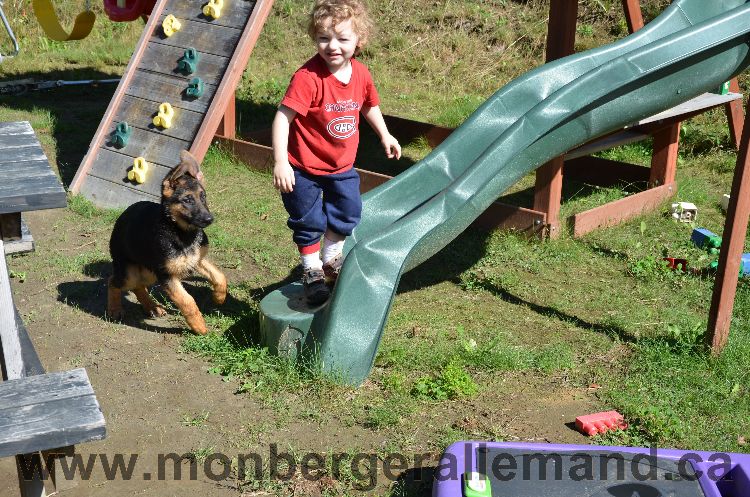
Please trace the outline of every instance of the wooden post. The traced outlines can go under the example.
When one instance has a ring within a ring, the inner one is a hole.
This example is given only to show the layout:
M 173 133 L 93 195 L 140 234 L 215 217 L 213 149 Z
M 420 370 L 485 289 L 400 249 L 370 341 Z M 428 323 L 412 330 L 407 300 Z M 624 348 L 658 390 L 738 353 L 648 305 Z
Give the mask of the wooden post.
M 713 291 L 706 341 L 714 355 L 719 354 L 727 343 L 738 279 L 740 261 L 750 216 L 750 129 L 748 118 L 750 114 L 746 112 L 738 157 L 735 169 L 723 235 L 718 268 Z
M 653 141 L 653 148 L 650 177 L 649 183 L 651 187 L 664 185 L 674 183 L 675 179 L 679 145 L 680 124 L 679 122 L 674 125 L 666 128 L 654 134 Z
M 730 138 L 736 149 L 740 149 L 740 143 L 743 131 L 743 124 L 744 118 L 742 100 L 740 99 L 728 103 L 725 107 L 730 131 Z M 733 78 L 730 83 L 730 91 L 734 93 L 740 93 L 740 89 L 737 78 Z
M 233 94 L 228 100 L 226 109 L 217 129 L 216 134 L 227 138 L 236 138 L 236 105 L 235 96 Z
M 578 8 L 578 0 L 552 0 L 550 4 L 548 29 L 546 49 L 546 61 L 549 62 L 569 55 L 574 52 Z M 559 213 L 562 196 L 563 164 L 563 158 L 559 157 L 538 168 L 536 174 L 534 202 L 533 209 L 546 213 L 550 239 L 559 236 Z
M 644 27 L 644 23 L 640 6 L 640 0 L 622 0 L 622 4 L 630 34 Z

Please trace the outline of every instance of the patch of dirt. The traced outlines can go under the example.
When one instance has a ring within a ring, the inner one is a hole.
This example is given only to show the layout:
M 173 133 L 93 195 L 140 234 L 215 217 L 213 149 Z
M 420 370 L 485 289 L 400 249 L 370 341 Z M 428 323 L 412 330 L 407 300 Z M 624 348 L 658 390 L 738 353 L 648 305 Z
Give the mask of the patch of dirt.
M 319 495 L 342 490 L 343 484 L 327 476 L 315 483 L 297 478 L 283 484 L 238 485 L 234 467 L 225 481 L 213 481 L 210 474 L 221 475 L 224 470 L 218 455 L 206 473 L 202 459 L 215 452 L 231 458 L 257 451 L 267 470 L 273 443 L 278 452 L 292 451 L 300 459 L 308 450 L 321 453 L 361 451 L 367 454 L 381 453 L 390 441 L 380 432 L 333 418 L 314 421 L 293 412 L 280 413 L 248 394 L 235 394 L 237 383 L 208 373 L 209 362 L 180 351 L 182 320 L 178 315 L 145 322 L 136 303 L 126 306 L 129 316 L 124 324 L 110 323 L 103 318 L 106 296 L 105 275 L 90 271 L 86 278 L 52 277 L 61 271 L 44 272 L 51 264 L 44 258 L 80 243 L 73 233 L 82 230 L 80 217 L 63 210 L 35 212 L 25 217 L 39 250 L 20 259 L 9 258 L 9 269 L 21 267 L 28 271 L 25 280 L 12 279 L 14 298 L 46 370 L 56 372 L 85 366 L 107 421 L 107 439 L 76 447 L 84 461 L 103 453 L 111 464 L 118 453 L 124 455 L 126 464 L 133 453 L 138 455 L 131 479 L 107 478 L 100 457 L 89 478 L 61 482 L 59 494 L 79 497 L 147 495 L 153 497 L 197 495 L 208 497 L 270 495 L 279 488 L 292 495 Z M 533 374 L 507 374 L 492 381 L 496 388 L 504 393 L 504 402 L 497 404 L 497 390 L 486 398 L 442 404 L 403 422 L 404 431 L 414 434 L 410 447 L 427 447 L 441 429 L 452 427 L 468 434 L 498 433 L 507 440 L 585 443 L 585 438 L 567 426 L 576 416 L 600 409 L 591 392 L 570 385 L 563 379 L 539 377 Z M 189 462 L 178 464 L 183 477 L 175 482 L 173 460 L 166 460 L 164 481 L 160 481 L 158 467 L 159 455 L 193 453 L 200 462 L 197 477 L 191 480 Z M 13 458 L 0 459 L 0 496 L 18 496 Z M 398 483 L 429 495 L 430 480 L 412 483 L 419 470 L 409 466 Z M 374 491 L 381 495 L 392 483 L 381 477 Z M 95 234 L 95 243 L 105 253 L 107 240 Z M 95 267 L 105 273 L 109 270 L 103 263 Z

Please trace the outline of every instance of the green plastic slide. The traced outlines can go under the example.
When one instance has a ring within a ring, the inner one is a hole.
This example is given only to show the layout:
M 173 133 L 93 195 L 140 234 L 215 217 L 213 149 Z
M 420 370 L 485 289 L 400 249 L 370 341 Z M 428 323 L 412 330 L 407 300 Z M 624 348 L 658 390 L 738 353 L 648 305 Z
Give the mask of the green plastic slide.
M 269 294 L 261 303 L 261 336 L 264 344 L 277 353 L 314 359 L 343 381 L 358 385 L 369 375 L 401 275 L 427 260 L 462 232 L 509 187 L 545 162 L 597 137 L 610 133 L 720 86 L 750 65 L 750 4 L 742 0 L 677 0 L 645 28 L 619 42 L 549 63 L 518 78 L 499 90 L 427 157 L 392 180 L 364 195 L 362 221 L 345 245 L 346 259 L 330 301 L 316 309 L 305 306 L 301 285 L 295 282 Z

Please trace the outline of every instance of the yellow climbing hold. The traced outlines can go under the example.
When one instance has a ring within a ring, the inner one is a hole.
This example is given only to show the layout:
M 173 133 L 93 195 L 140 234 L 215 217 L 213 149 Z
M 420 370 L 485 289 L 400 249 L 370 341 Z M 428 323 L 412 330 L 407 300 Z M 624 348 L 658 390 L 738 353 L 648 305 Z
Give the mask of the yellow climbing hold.
M 140 184 L 144 183 L 146 179 L 146 175 L 149 166 L 143 157 L 138 157 L 134 159 L 134 163 L 132 169 L 128 171 L 128 175 L 127 176 L 130 181 L 134 181 Z
M 170 103 L 165 102 L 165 103 L 160 104 L 158 114 L 154 117 L 153 122 L 154 125 L 167 129 L 172 127 L 172 120 L 175 113 Z
M 181 23 L 174 15 L 170 14 L 163 20 L 162 25 L 163 30 L 164 34 L 168 37 L 172 36 L 173 34 L 181 29 Z
M 221 11 L 223 7 L 224 1 L 222 0 L 209 0 L 209 2 L 203 7 L 203 11 L 204 15 L 217 19 L 221 16 Z
M 96 16 L 92 10 L 88 8 L 77 16 L 70 34 L 62 27 L 52 4 L 51 0 L 33 0 L 32 6 L 39 23 L 47 37 L 55 41 L 64 41 L 79 40 L 85 38 L 92 31 Z

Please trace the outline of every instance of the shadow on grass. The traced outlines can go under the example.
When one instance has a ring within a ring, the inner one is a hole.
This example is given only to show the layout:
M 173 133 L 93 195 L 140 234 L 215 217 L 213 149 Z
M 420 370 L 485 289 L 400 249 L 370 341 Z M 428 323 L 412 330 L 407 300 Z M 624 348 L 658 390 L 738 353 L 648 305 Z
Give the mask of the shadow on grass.
M 96 86 L 89 85 L 60 87 L 47 90 L 31 91 L 22 95 L 14 95 L 0 96 L 0 105 L 8 109 L 13 109 L 31 113 L 45 108 L 50 114 L 52 128 L 49 132 L 55 140 L 57 151 L 57 160 L 62 183 L 67 187 L 72 180 L 88 148 L 116 88 L 116 83 Z M 91 68 L 85 68 L 78 70 L 45 73 L 35 72 L 23 74 L 24 79 L 32 79 L 36 82 L 45 81 L 76 81 L 94 79 L 98 80 L 120 78 L 119 74 L 104 73 Z
M 392 491 L 391 495 L 401 497 L 429 497 L 432 493 L 433 483 L 437 467 L 427 466 L 411 468 L 401 473 L 392 486 Z
M 460 275 L 473 266 L 486 254 L 486 246 L 490 236 L 489 232 L 472 229 L 468 229 L 461 234 L 445 247 L 432 257 L 402 277 L 399 287 L 399 292 L 411 291 L 421 289 L 447 281 L 460 284 Z
M 522 299 L 490 281 L 483 280 L 475 283 L 478 287 L 483 288 L 504 301 L 514 305 L 525 307 L 543 316 L 570 323 L 582 329 L 602 334 L 609 337 L 617 338 L 624 342 L 632 342 L 636 341 L 634 337 L 622 327 L 600 323 L 591 323 L 580 318 L 561 311 L 553 307 L 541 305 Z

